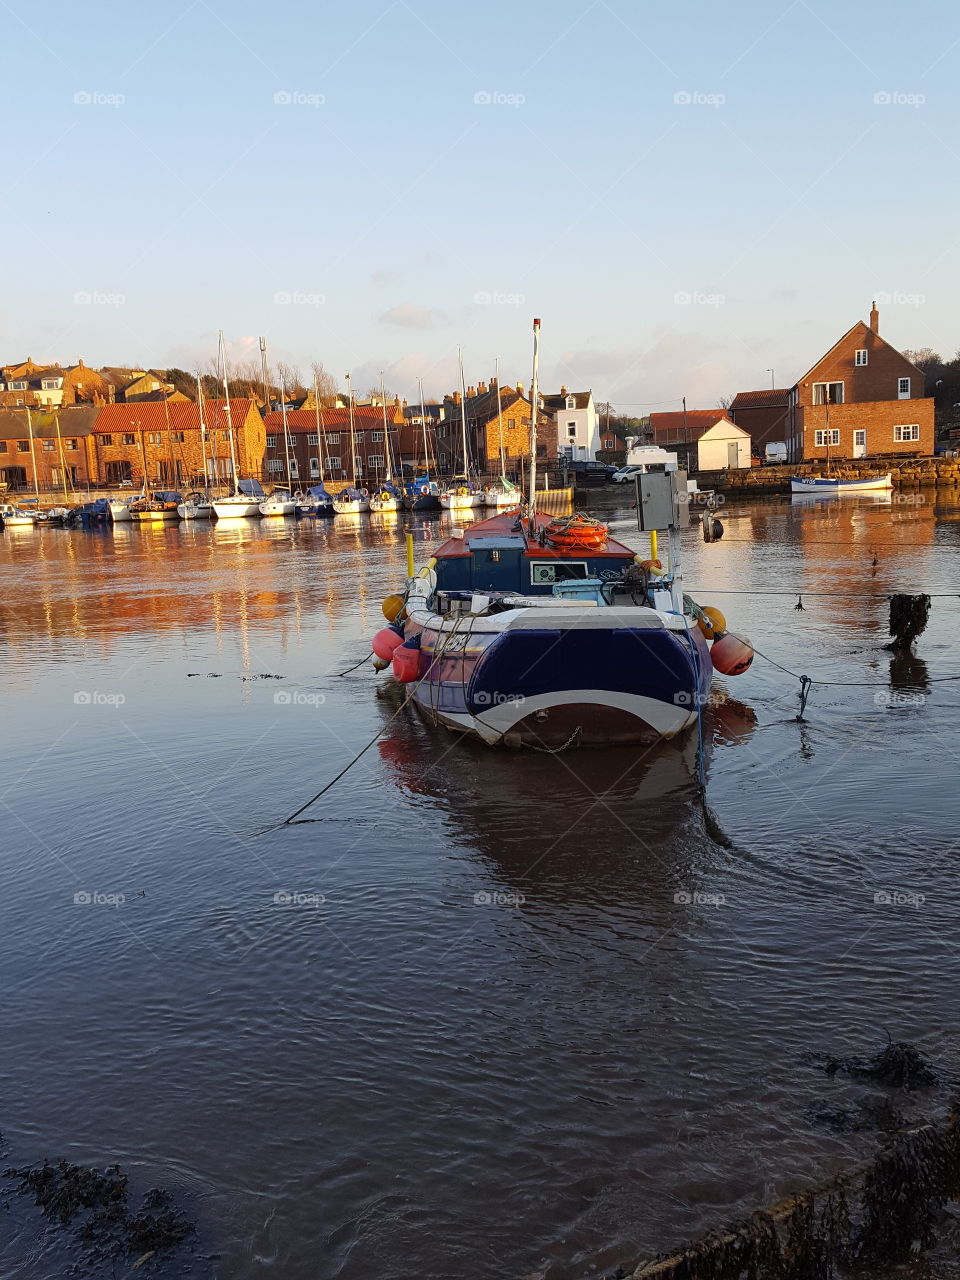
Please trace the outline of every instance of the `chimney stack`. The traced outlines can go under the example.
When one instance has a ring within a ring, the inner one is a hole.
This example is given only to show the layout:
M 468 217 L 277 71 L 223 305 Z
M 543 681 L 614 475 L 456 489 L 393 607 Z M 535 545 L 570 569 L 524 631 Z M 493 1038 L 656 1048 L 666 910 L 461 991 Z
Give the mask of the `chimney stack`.
M 474 398 L 475 394 L 475 389 L 472 385 L 467 387 L 467 398 Z
M 495 391 L 498 385 L 498 381 L 497 377 L 491 377 L 489 384 L 491 391 Z
M 877 309 L 876 301 L 873 301 L 870 316 L 870 328 L 875 333 L 879 333 L 879 313 Z
M 479 382 L 477 387 L 478 395 L 485 395 L 487 392 L 487 384 L 484 382 Z
M 461 393 L 458 391 L 454 391 L 452 396 L 453 404 L 459 406 L 461 402 Z
M 522 396 L 524 388 L 522 382 L 518 381 L 515 388 L 518 395 Z
M 565 385 L 561 385 L 560 392 L 560 396 L 566 396 L 567 392 L 567 389 Z

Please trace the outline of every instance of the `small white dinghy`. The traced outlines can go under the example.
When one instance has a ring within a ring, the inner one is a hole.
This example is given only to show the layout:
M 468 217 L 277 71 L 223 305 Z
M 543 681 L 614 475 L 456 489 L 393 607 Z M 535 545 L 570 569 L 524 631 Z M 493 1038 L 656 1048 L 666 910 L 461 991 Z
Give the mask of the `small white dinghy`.
M 867 493 L 888 490 L 893 487 L 892 474 L 888 473 L 882 476 L 852 479 L 847 480 L 830 477 L 791 477 L 791 493 L 815 493 L 819 494 L 838 493 Z

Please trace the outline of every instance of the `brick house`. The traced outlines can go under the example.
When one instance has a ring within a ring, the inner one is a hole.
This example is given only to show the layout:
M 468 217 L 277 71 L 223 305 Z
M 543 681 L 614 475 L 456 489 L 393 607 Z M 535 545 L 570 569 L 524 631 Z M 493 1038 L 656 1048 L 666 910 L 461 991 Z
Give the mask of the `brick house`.
M 91 442 L 95 410 L 88 408 L 70 408 L 60 411 L 38 410 L 31 413 L 29 420 L 26 411 L 0 410 L 0 484 L 4 492 L 30 492 L 39 485 L 41 491 L 58 491 L 65 484 L 72 490 L 97 481 L 91 470 L 92 449 Z
M 500 471 L 500 450 L 502 437 L 506 472 L 509 477 L 517 476 L 529 461 L 529 439 L 531 416 L 531 402 L 523 393 L 523 384 L 500 387 L 500 409 L 498 414 L 496 378 L 468 388 L 465 401 L 468 447 L 471 463 L 481 474 L 494 475 Z M 463 472 L 461 392 L 455 392 L 444 397 L 444 416 L 437 428 L 438 469 L 442 475 L 450 476 Z M 541 396 L 537 424 L 537 457 L 550 467 L 556 466 L 558 454 L 557 418 L 546 410 Z
M 350 414 L 348 408 L 321 409 L 319 432 L 316 411 L 306 409 L 288 410 L 286 415 L 291 459 L 291 477 L 294 487 L 318 483 L 321 477 L 333 487 L 352 482 L 355 476 L 370 489 L 386 477 L 388 450 L 386 436 L 390 436 L 389 444 L 395 475 L 398 467 L 397 447 L 401 425 L 393 421 L 394 412 L 388 405 L 387 428 L 385 433 L 382 408 L 366 405 L 354 408 L 353 419 L 356 456 L 355 468 L 350 465 Z M 283 413 L 273 410 L 264 417 L 265 449 L 262 468 L 264 479 L 285 486 L 287 479 L 287 465 L 283 427 Z
M 261 478 L 265 449 L 265 430 L 259 411 L 251 400 L 231 397 L 229 419 L 225 400 L 211 400 L 204 403 L 205 434 L 201 432 L 200 411 L 194 402 L 145 401 L 105 405 L 97 411 L 93 431 L 96 479 L 103 484 L 140 486 L 146 461 L 147 487 L 181 488 L 202 485 L 206 475 L 212 484 L 229 485 L 232 469 L 230 430 L 234 429 L 238 476 Z
M 776 388 L 737 393 L 730 405 L 728 415 L 736 425 L 747 431 L 751 438 L 754 451 L 762 457 L 766 444 L 774 442 L 786 442 L 790 432 L 789 424 L 790 388 Z
M 934 399 L 924 396 L 924 374 L 879 335 L 879 314 L 874 302 L 869 324 L 858 322 L 790 389 L 787 444 L 790 461 L 825 461 L 829 458 L 848 458 L 933 455 L 934 449 Z

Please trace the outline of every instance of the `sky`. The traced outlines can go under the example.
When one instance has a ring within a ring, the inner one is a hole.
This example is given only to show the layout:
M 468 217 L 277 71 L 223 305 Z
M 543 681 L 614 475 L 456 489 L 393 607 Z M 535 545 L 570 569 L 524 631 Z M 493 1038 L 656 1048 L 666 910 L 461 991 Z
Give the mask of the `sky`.
M 357 0 L 340 6 L 297 0 L 165 0 L 149 5 L 1 0 L 4 53 L 0 97 L 7 134 L 1 196 L 0 364 L 27 358 L 65 364 L 209 367 L 221 328 L 232 356 L 254 354 L 264 334 L 272 359 L 308 369 L 315 360 L 362 392 L 379 382 L 413 401 L 421 377 L 428 397 L 458 386 L 457 349 L 461 346 L 468 385 L 491 377 L 498 357 L 502 382 L 530 384 L 532 317 L 542 318 L 541 379 L 544 389 L 587 389 L 629 415 L 676 407 L 711 407 L 740 390 L 793 384 L 878 299 L 881 334 L 899 348 L 931 347 L 949 359 L 960 346 L 957 281 L 960 258 L 960 5 L 781 0 L 652 3 L 495 0 L 467 6 L 432 0 Z

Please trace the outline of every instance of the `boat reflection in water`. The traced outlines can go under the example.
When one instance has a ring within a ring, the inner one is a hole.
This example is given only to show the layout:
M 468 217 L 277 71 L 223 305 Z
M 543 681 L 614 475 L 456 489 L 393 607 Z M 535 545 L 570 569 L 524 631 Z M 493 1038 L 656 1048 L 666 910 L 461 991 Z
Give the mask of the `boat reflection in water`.
M 543 901 L 603 898 L 616 903 L 650 890 L 667 912 L 676 884 L 688 881 L 693 865 L 715 846 L 706 833 L 697 769 L 697 729 L 647 748 L 593 747 L 554 753 L 529 752 L 521 756 L 507 749 L 492 749 L 467 737 L 425 723 L 410 705 L 396 719 L 378 745 L 397 782 L 416 804 L 419 797 L 446 814 L 462 845 L 488 859 L 499 881 L 515 892 Z M 733 747 L 750 739 L 756 724 L 756 712 L 718 687 L 702 718 L 707 766 L 717 746 Z M 391 681 L 380 692 L 385 720 L 402 706 L 404 692 Z M 637 867 L 645 868 L 638 884 Z

